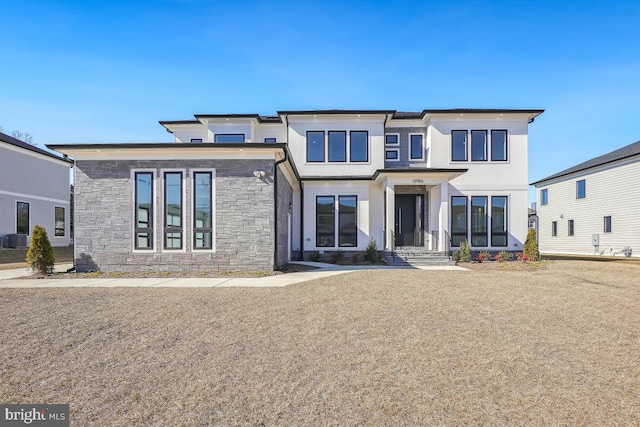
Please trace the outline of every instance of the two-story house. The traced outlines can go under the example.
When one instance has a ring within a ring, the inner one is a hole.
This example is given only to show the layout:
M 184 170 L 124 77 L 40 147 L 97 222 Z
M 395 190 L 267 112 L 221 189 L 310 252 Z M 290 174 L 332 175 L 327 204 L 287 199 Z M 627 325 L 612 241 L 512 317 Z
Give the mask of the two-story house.
M 351 110 L 279 111 L 277 115 L 237 114 L 196 115 L 194 120 L 160 122 L 175 138 L 175 143 L 54 145 L 49 147 L 76 158 L 75 195 L 76 264 L 78 269 L 125 270 L 262 270 L 276 268 L 293 259 L 308 258 L 312 253 L 329 254 L 341 250 L 348 254 L 361 251 L 374 239 L 379 251 L 391 252 L 402 246 L 447 253 L 467 239 L 475 249 L 521 251 L 527 230 L 527 172 L 528 126 L 543 110 L 479 109 L 457 109 L 402 112 L 391 110 Z
M 46 227 L 48 238 L 53 246 L 68 246 L 70 242 L 70 173 L 71 161 L 46 151 L 8 135 L 0 132 L 0 247 L 20 247 L 29 245 L 32 230 L 35 225 Z

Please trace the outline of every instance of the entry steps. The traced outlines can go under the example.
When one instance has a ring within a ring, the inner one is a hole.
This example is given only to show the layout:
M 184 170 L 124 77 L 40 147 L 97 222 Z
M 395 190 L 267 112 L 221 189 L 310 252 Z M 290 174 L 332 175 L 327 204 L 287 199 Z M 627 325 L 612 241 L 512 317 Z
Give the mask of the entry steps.
M 384 260 L 391 266 L 452 266 L 456 263 L 444 252 L 426 250 L 424 247 L 408 247 L 397 247 L 395 251 L 388 251 L 384 253 Z

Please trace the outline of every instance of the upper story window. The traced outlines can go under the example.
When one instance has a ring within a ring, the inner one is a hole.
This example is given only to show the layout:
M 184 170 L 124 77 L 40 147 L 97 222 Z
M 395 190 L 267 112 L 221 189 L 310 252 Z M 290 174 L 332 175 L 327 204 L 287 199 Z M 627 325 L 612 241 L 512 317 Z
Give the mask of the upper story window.
M 547 205 L 548 203 L 548 189 L 542 189 L 540 192 L 540 200 L 541 205 Z
M 423 134 L 410 134 L 410 160 L 420 160 L 424 159 L 424 155 Z
M 386 149 L 385 152 L 385 160 L 390 161 L 399 161 L 399 149 L 395 148 L 397 149 Z
M 481 130 L 471 130 L 471 161 L 487 161 L 487 131 Z
M 386 134 L 385 137 L 385 145 L 399 145 L 399 134 Z
M 368 131 L 350 131 L 350 162 L 368 162 Z
M 324 131 L 307 131 L 307 162 L 325 162 Z
M 452 161 L 467 161 L 467 130 L 451 130 L 452 144 Z
M 200 138 L 191 138 L 190 141 L 192 143 L 201 143 L 204 141 Z
M 215 143 L 244 143 L 245 141 L 245 135 L 243 134 L 215 134 L 215 135 L 214 139 Z
M 507 130 L 491 130 L 491 161 L 507 161 Z
M 278 140 L 274 137 L 275 138 L 264 138 L 264 143 L 276 143 L 277 141 Z
M 586 182 L 584 179 L 576 182 L 576 198 L 578 199 L 585 198 L 586 196 Z
M 346 131 L 328 131 L 328 158 L 329 162 L 346 162 L 347 157 Z

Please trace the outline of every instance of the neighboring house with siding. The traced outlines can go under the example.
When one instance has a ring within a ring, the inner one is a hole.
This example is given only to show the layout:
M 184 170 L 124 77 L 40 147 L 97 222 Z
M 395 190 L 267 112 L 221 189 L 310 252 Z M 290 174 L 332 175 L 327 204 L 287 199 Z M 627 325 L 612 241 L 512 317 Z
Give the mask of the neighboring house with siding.
M 29 244 L 31 231 L 36 224 L 46 228 L 49 239 L 53 246 L 68 246 L 70 241 L 70 173 L 71 161 L 63 158 L 0 132 L 0 238 L 1 246 L 8 247 L 10 243 Z M 13 235 L 27 236 L 18 239 Z
M 637 219 L 640 208 L 640 199 L 637 194 L 640 181 L 640 141 L 592 159 L 532 183 L 537 189 L 539 228 L 539 247 L 541 252 L 549 254 L 564 254 L 640 256 L 640 224 Z
M 195 115 L 195 120 L 166 121 L 160 122 L 175 138 L 174 143 L 57 145 L 48 146 L 75 159 L 75 257 L 78 270 L 98 269 L 106 271 L 173 270 L 209 271 L 224 270 L 267 270 L 316 253 L 324 257 L 341 250 L 348 256 L 361 251 L 374 239 L 379 251 L 392 255 L 403 249 L 427 253 L 448 254 L 468 239 L 476 250 L 521 251 L 527 234 L 527 173 L 528 125 L 544 110 L 478 109 L 456 109 L 403 112 L 392 110 L 346 110 L 280 111 L 276 115 L 240 114 Z

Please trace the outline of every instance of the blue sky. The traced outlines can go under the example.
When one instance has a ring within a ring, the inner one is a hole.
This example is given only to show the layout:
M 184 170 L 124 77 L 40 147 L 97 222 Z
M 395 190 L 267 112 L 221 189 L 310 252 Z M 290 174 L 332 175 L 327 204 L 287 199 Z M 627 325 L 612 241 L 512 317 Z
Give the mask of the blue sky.
M 640 88 L 640 1 L 495 1 L 491 2 L 469 1 L 331 1 L 314 2 L 170 0 L 144 1 L 45 1 L 23 0 L 3 3 L 0 10 L 4 18 L 0 41 L 0 53 L 5 61 L 0 69 L 0 124 L 7 134 L 16 129 L 30 133 L 40 146 L 51 143 L 171 141 L 171 136 L 156 122 L 189 118 L 195 113 L 274 113 L 278 110 L 350 108 L 419 111 L 426 108 L 542 108 L 547 111 L 530 126 L 529 181 L 536 180 L 593 157 L 639 140 Z

